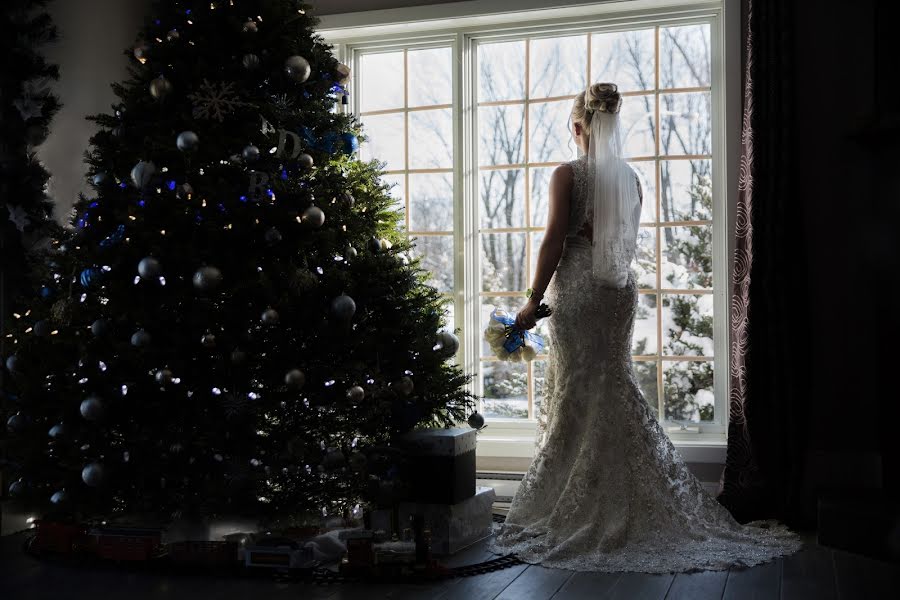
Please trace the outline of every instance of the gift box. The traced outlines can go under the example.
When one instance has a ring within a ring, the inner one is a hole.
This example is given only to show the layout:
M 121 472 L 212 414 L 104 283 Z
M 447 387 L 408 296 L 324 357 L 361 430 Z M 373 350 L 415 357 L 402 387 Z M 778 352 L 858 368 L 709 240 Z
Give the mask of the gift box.
M 399 446 L 405 451 L 407 460 L 405 477 L 409 483 L 409 492 L 408 501 L 422 503 L 455 505 L 475 495 L 476 430 L 469 428 L 420 429 L 404 435 L 399 442 Z
M 491 535 L 492 529 L 492 507 L 496 497 L 494 489 L 489 487 L 478 487 L 475 494 L 459 503 L 451 504 L 443 504 L 408 502 L 399 503 L 400 522 L 409 523 L 414 515 L 422 515 L 425 520 L 425 527 L 431 531 L 431 549 L 433 554 L 442 555 L 452 554 Z

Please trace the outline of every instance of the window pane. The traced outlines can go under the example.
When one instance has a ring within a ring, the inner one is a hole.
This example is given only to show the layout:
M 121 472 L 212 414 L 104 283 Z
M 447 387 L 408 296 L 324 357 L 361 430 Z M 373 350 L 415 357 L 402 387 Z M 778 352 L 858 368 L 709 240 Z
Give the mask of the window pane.
M 529 162 L 554 162 L 565 161 L 577 158 L 577 147 L 569 128 L 569 120 L 572 107 L 572 100 L 530 104 L 529 125 L 530 132 L 529 157 Z
M 394 209 L 404 212 L 406 208 L 405 204 L 404 183 L 404 176 L 401 174 L 395 174 L 393 175 L 382 175 L 381 178 L 382 183 L 392 187 L 387 191 L 391 197 L 395 199 Z
M 405 169 L 404 147 L 405 135 L 403 114 L 371 115 L 364 117 L 363 121 L 365 134 L 367 138 L 361 149 L 361 160 L 366 161 L 374 159 L 386 162 L 385 170 L 401 170 Z
M 479 193 L 480 201 L 480 225 L 482 229 L 517 227 L 525 227 L 524 170 L 520 169 L 501 170 L 490 170 L 481 172 Z
M 660 28 L 660 84 L 662 88 L 702 87 L 710 85 L 710 26 L 706 24 Z
M 696 422 L 714 420 L 713 361 L 694 361 L 676 362 L 664 361 L 663 379 L 665 394 L 665 417 L 670 420 Z
M 436 236 L 418 236 L 412 240 L 414 256 L 422 256 L 421 267 L 431 272 L 429 284 L 442 292 L 452 293 L 454 278 L 453 261 L 454 257 L 452 236 L 440 235 Z
M 617 84 L 621 92 L 652 90 L 655 86 L 655 29 L 645 29 L 636 31 L 596 34 L 592 35 L 591 82 L 612 82 Z
M 479 77 L 478 102 L 484 102 L 507 100 L 524 99 L 525 63 L 525 40 L 510 42 L 479 44 L 477 48 Z
M 632 355 L 652 355 L 657 354 L 658 345 L 657 340 L 657 294 L 639 294 L 634 323 L 634 330 L 632 338 Z
M 630 163 L 631 167 L 636 171 L 640 180 L 643 196 L 643 200 L 641 218 L 641 222 L 646 223 L 652 223 L 656 221 L 656 165 L 655 161 L 639 161 Z
M 526 287 L 524 274 L 525 266 L 525 233 L 481 234 L 481 255 L 482 291 L 524 291 Z
M 478 163 L 485 166 L 515 164 L 522 163 L 524 159 L 523 148 L 524 122 L 524 110 L 523 105 L 514 105 L 510 106 L 501 106 L 479 107 L 478 112 L 479 150 Z
M 712 220 L 712 182 L 711 178 L 712 164 L 710 160 L 678 160 L 674 161 L 661 161 L 662 194 L 661 198 L 662 218 L 666 221 Z
M 549 183 L 553 170 L 557 167 L 542 167 L 531 169 L 530 173 L 531 181 L 531 188 L 530 205 L 531 215 L 530 226 L 534 226 L 545 227 L 547 222 L 549 207 Z
M 415 111 L 409 112 L 409 126 L 410 130 L 409 139 L 409 165 L 411 169 L 428 168 L 453 168 L 453 147 L 452 114 L 451 109 L 437 109 L 435 110 Z
M 360 103 L 361 112 L 390 109 L 403 108 L 404 98 L 403 51 L 385 53 L 373 53 L 363 54 L 359 59 Z
M 644 289 L 655 289 L 657 286 L 656 275 L 657 270 L 656 265 L 656 247 L 657 235 L 655 227 L 642 227 L 639 228 L 634 267 L 637 278 L 638 287 Z
M 526 364 L 522 362 L 515 363 L 499 361 L 481 362 L 481 373 L 483 389 L 483 404 L 482 412 L 485 417 L 520 418 L 527 418 L 527 377 Z
M 662 319 L 664 354 L 682 356 L 713 356 L 713 294 L 664 294 Z
M 587 60 L 586 35 L 567 37 L 532 39 L 530 43 L 530 98 L 544 98 L 575 94 L 585 89 L 586 64 Z
M 408 82 L 409 86 L 408 95 L 408 101 L 410 107 L 452 103 L 452 58 L 451 47 L 435 48 L 408 51 L 407 61 L 409 72 Z
M 455 307 L 451 297 L 446 297 L 447 301 L 444 307 L 445 323 L 444 330 L 455 333 L 456 326 L 455 313 Z
M 652 95 L 628 97 L 623 99 L 620 117 L 623 136 L 624 151 L 627 157 L 644 156 L 654 156 L 656 152 L 655 141 L 655 101 Z
M 409 174 L 410 196 L 410 231 L 453 231 L 453 187 L 452 174 L 448 173 L 430 174 L 414 174 Z
M 668 227 L 662 228 L 661 243 L 662 286 L 677 289 L 712 289 L 712 224 L 702 226 Z
M 711 123 L 710 112 L 711 94 L 707 92 L 695 93 L 665 94 L 660 95 L 661 126 L 660 151 L 661 155 L 711 155 Z
M 658 361 L 633 361 L 634 369 L 637 381 L 644 398 L 655 417 L 659 420 L 657 372 L 658 366 Z

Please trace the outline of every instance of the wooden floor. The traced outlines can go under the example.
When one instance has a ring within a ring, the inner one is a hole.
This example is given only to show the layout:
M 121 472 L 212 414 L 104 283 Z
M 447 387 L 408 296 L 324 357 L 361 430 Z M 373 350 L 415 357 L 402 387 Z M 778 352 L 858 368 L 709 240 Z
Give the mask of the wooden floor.
M 859 599 L 890 600 L 900 598 L 900 566 L 818 546 L 814 534 L 808 534 L 806 548 L 797 554 L 749 569 L 670 575 L 575 572 L 523 565 L 487 574 L 426 585 L 353 584 L 322 586 L 277 582 L 265 579 L 214 578 L 209 576 L 169 575 L 111 568 L 85 568 L 37 560 L 21 552 L 22 535 L 0 537 L 0 599 L 49 600 L 177 598 L 190 599 L 213 598 L 217 600 L 290 598 L 316 600 L 422 599 L 427 600 L 561 600 L 592 599 L 656 600 L 755 599 L 840 600 Z M 445 561 L 451 566 L 480 562 L 493 557 L 481 543 Z

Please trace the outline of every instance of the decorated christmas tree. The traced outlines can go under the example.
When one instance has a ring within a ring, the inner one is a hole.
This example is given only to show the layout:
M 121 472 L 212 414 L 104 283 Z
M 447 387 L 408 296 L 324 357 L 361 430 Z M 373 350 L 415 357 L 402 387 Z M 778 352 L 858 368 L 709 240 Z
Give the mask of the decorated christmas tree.
M 50 122 L 59 108 L 58 98 L 51 93 L 51 85 L 58 77 L 57 67 L 48 63 L 41 53 L 44 47 L 56 39 L 57 31 L 45 9 L 46 0 L 9 0 L 0 14 L 0 47 L 5 63 L 0 76 L 0 356 L 5 348 L 7 339 L 3 323 L 16 311 L 20 297 L 29 298 L 34 292 L 33 284 L 41 272 L 44 242 L 59 230 L 52 216 L 53 206 L 46 193 L 49 175 L 35 155 L 35 149 L 46 139 Z
M 465 419 L 473 404 L 466 375 L 451 362 L 459 343 L 444 327 L 444 299 L 430 287 L 402 232 L 377 164 L 357 159 L 359 123 L 342 109 L 350 72 L 313 31 L 316 21 L 296 0 L 158 1 L 133 50 L 130 79 L 112 87 L 121 101 L 110 114 L 91 117 L 99 126 L 88 155 L 89 177 L 96 193 L 76 204 L 72 234 L 60 243 L 48 300 L 38 299 L 14 324 L 5 401 L 13 496 L 35 508 L 71 513 L 81 518 L 122 514 L 251 515 L 266 521 L 338 515 L 368 500 L 390 498 L 398 488 L 397 436 L 417 427 L 450 425 Z

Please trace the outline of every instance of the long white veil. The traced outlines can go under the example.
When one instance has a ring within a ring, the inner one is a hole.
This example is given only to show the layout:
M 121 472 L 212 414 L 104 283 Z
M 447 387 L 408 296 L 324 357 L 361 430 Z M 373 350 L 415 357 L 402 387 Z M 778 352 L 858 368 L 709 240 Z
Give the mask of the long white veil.
M 640 199 L 634 172 L 624 158 L 619 112 L 603 112 L 598 110 L 593 113 L 589 135 L 588 166 L 589 202 L 592 201 L 593 213 L 593 236 L 592 273 L 609 287 L 621 288 L 627 284 L 628 269 L 634 257 L 641 212 Z

